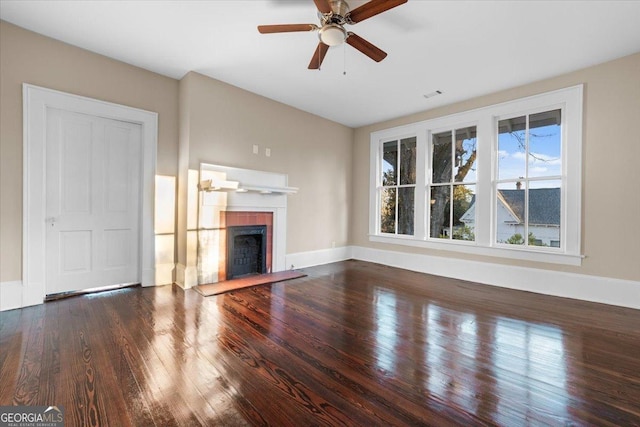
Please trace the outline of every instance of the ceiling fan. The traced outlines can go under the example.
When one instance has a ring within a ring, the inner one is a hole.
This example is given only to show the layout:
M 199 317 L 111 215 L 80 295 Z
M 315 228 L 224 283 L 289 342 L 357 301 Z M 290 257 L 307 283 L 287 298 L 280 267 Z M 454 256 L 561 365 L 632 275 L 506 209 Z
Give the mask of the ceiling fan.
M 386 53 L 369 42 L 350 31 L 345 30 L 344 26 L 347 24 L 352 25 L 391 9 L 407 2 L 409 0 L 372 0 L 351 11 L 345 0 L 314 0 L 320 21 L 320 25 L 310 24 L 292 24 L 262 25 L 258 26 L 258 31 L 263 34 L 291 32 L 317 31 L 320 41 L 309 64 L 308 69 L 319 69 L 329 47 L 339 45 L 345 42 L 377 62 L 382 61 L 387 55 Z

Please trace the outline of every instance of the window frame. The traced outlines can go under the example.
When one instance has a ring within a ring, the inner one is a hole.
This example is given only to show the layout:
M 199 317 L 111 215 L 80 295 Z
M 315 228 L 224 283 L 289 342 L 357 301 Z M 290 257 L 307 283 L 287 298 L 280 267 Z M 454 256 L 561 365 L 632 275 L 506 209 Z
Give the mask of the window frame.
M 417 177 L 415 182 L 411 184 L 405 184 L 401 183 L 402 165 L 401 157 L 402 153 L 401 145 L 404 140 L 415 138 L 414 135 L 409 136 L 387 139 L 380 141 L 378 157 L 379 161 L 379 172 L 377 190 L 378 204 L 379 210 L 381 207 L 381 200 L 382 192 L 386 189 L 395 189 L 395 208 L 394 233 L 384 232 L 381 229 L 381 220 L 379 217 L 379 225 L 377 230 L 380 235 L 391 236 L 402 236 L 415 237 L 415 225 L 416 221 L 415 208 L 415 197 L 417 190 Z M 414 234 L 409 234 L 399 233 L 399 208 L 400 188 L 413 188 L 414 192 L 414 215 L 413 222 Z M 392 185 L 384 185 L 382 177 L 382 166 L 384 155 L 384 145 L 391 142 L 395 142 L 397 150 L 396 171 L 396 182 Z M 419 160 L 416 155 L 416 167 Z M 380 209 L 377 214 L 380 216 Z M 417 149 L 417 139 L 416 141 L 416 151 Z
M 452 188 L 451 196 L 453 195 L 453 187 L 456 185 L 474 185 L 477 191 L 478 179 L 477 174 L 475 182 L 456 182 L 454 178 L 453 167 L 451 177 L 448 183 L 432 183 L 433 171 L 433 146 L 432 141 L 434 135 L 449 131 L 453 133 L 461 128 L 476 127 L 476 151 L 478 154 L 478 125 L 477 121 L 469 121 L 467 122 L 461 122 L 453 126 L 449 125 L 441 128 L 428 129 L 427 134 L 427 141 L 428 147 L 426 151 L 429 155 L 425 158 L 426 166 L 426 177 L 424 185 L 425 201 L 430 199 L 430 191 L 432 187 L 448 185 Z M 426 241 L 443 242 L 454 240 L 460 244 L 473 245 L 476 241 L 453 239 L 453 228 L 451 225 L 451 235 L 447 239 L 431 237 L 430 222 L 430 209 L 425 204 L 425 222 L 426 232 L 425 237 Z M 452 157 L 455 149 L 455 140 L 452 140 Z M 474 223 L 477 223 L 478 218 L 474 208 Z M 451 197 L 449 203 L 453 206 L 453 197 Z M 453 215 L 453 209 L 450 210 L 450 220 Z
M 443 250 L 463 253 L 568 265 L 581 265 L 582 175 L 583 84 L 419 122 L 373 132 L 370 135 L 370 189 L 369 212 L 369 240 L 373 242 L 395 244 L 421 248 Z M 561 109 L 562 156 L 561 177 L 561 220 L 560 241 L 565 243 L 562 248 L 497 244 L 496 239 L 497 168 L 498 120 L 554 109 Z M 428 233 L 429 210 L 426 205 L 431 173 L 431 135 L 449 129 L 458 129 L 467 126 L 476 126 L 477 136 L 475 221 L 475 241 L 431 238 Z M 381 183 L 381 154 L 382 144 L 391 140 L 400 140 L 409 137 L 416 137 L 416 184 L 414 214 L 414 235 L 396 235 L 380 232 L 379 187 Z
M 564 212 L 566 208 L 564 197 L 565 189 L 565 154 L 564 147 L 567 143 L 566 125 L 564 115 L 565 111 L 560 103 L 556 105 L 544 106 L 529 110 L 523 113 L 511 114 L 494 117 L 495 121 L 495 143 L 496 157 L 495 172 L 493 178 L 495 184 L 493 188 L 493 193 L 494 203 L 497 203 L 497 193 L 499 185 L 516 181 L 512 178 L 507 178 L 499 179 L 499 163 L 497 159 L 499 129 L 498 129 L 500 121 L 518 117 L 525 115 L 528 129 L 529 131 L 529 117 L 536 114 L 559 109 L 561 112 L 561 119 L 560 123 L 562 136 L 561 155 L 562 165 L 560 175 L 534 176 L 525 176 L 520 180 L 523 184 L 526 191 L 525 198 L 525 208 L 524 229 L 523 238 L 525 242 L 523 246 L 536 250 L 542 246 L 528 245 L 530 226 L 530 222 L 528 216 L 528 202 L 531 188 L 530 182 L 557 181 L 561 181 L 561 207 L 560 238 L 559 236 L 560 247 L 549 246 L 545 247 L 545 251 L 563 253 L 563 243 L 566 243 L 565 237 L 563 233 L 566 225 Z M 494 229 L 492 235 L 493 244 L 498 247 L 509 248 L 523 247 L 498 241 L 495 227 L 497 227 L 497 210 L 495 210 L 492 222 Z M 527 147 L 526 155 L 529 154 L 529 147 Z M 525 155 L 525 164 L 529 161 Z

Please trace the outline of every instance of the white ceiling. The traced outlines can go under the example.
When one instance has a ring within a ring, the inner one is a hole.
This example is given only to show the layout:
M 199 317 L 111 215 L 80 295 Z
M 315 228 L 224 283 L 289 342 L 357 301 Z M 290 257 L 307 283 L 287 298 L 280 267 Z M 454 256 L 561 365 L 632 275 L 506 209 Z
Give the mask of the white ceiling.
M 421 111 L 564 73 L 640 51 L 640 1 L 437 1 L 415 0 L 347 28 L 389 53 L 386 59 L 377 64 L 348 45 L 330 48 L 320 71 L 310 71 L 307 67 L 318 41 L 316 33 L 259 34 L 256 28 L 258 24 L 319 23 L 313 0 L 114 1 L 0 0 L 0 18 L 39 33 L 177 79 L 192 70 L 351 127 L 356 127 Z M 422 94 L 442 90 L 442 95 L 426 100 Z M 350 0 L 353 10 L 366 1 Z

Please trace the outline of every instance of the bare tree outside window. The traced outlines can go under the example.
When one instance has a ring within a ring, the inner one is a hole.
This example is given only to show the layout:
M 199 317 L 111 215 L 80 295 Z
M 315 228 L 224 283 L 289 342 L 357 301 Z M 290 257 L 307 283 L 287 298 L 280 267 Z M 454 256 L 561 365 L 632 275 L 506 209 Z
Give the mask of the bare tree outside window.
M 383 143 L 381 188 L 380 195 L 380 231 L 384 233 L 414 235 L 415 186 L 416 180 L 416 137 L 397 140 Z

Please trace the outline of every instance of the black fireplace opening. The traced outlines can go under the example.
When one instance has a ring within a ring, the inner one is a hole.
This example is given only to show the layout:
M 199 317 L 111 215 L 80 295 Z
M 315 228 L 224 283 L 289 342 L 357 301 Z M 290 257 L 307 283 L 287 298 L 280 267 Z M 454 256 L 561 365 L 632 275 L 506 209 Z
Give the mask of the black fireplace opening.
M 248 226 L 231 226 L 227 228 L 227 249 L 226 257 L 227 261 L 226 276 L 227 280 L 255 274 L 262 274 L 267 272 L 266 265 L 267 233 L 267 229 L 266 225 L 250 225 Z

